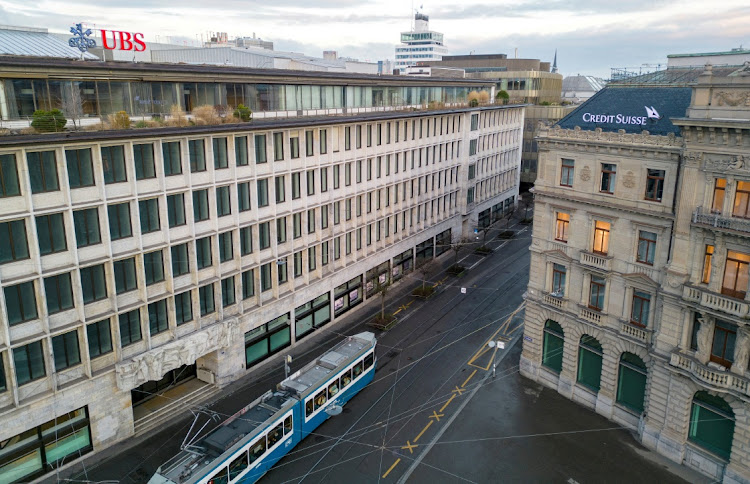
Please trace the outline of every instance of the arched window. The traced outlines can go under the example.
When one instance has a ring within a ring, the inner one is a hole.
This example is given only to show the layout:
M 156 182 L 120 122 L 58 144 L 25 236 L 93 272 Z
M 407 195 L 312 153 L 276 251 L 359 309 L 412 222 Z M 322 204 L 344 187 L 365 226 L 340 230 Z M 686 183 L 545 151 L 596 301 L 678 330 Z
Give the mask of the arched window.
M 735 424 L 734 414 L 729 404 L 720 397 L 711 395 L 704 391 L 699 391 L 694 395 L 692 404 L 688 440 L 728 460 L 730 455 Z
M 580 340 L 578 362 L 578 372 L 577 381 L 597 392 L 600 390 L 600 384 L 602 365 L 602 346 L 596 339 L 588 335 L 583 335 Z
M 631 353 L 626 352 L 621 355 L 619 364 L 618 375 L 618 384 L 616 400 L 617 402 L 638 412 L 639 413 L 643 412 L 647 374 L 647 369 L 642 359 Z
M 559 323 L 552 320 L 547 320 L 543 332 L 543 348 L 542 365 L 560 374 L 562 369 L 564 338 L 564 333 Z

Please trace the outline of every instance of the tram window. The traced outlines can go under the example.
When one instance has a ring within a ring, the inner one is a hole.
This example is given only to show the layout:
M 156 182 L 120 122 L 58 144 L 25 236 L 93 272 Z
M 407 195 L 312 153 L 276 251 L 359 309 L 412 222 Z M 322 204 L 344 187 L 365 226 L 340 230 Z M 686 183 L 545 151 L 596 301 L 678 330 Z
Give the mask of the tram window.
M 363 363 L 364 362 L 360 361 L 353 367 L 353 378 L 355 379 L 360 376 L 363 370 Z
M 251 464 L 257 460 L 265 453 L 266 447 L 266 442 L 264 438 L 263 438 L 250 448 L 249 455 L 249 460 Z
M 311 399 L 306 402 L 306 407 L 305 405 L 306 411 L 306 417 L 308 417 L 313 413 L 314 409 L 313 407 L 314 399 Z
M 373 364 L 374 358 L 374 354 L 371 353 L 366 356 L 364 360 L 364 369 L 366 370 L 370 368 Z
M 283 423 L 281 423 L 278 425 L 268 433 L 268 448 L 270 448 L 274 445 L 279 441 L 280 441 L 283 436 Z
M 229 477 L 231 481 L 235 479 L 249 466 L 248 461 L 247 452 L 243 452 L 242 454 L 238 456 L 235 460 L 230 463 L 229 468 Z
M 316 411 L 318 409 L 326 403 L 327 399 L 326 393 L 326 389 L 324 389 L 318 393 L 314 399 L 315 405 L 314 407 Z
M 338 379 L 337 379 L 329 385 L 328 390 L 329 397 L 332 398 L 339 392 L 339 384 Z
M 208 484 L 227 484 L 228 482 L 227 473 L 227 469 L 226 467 L 212 477 L 208 482 Z
M 351 381 L 352 379 L 351 374 L 351 370 L 346 371 L 341 377 L 341 387 L 342 389 L 348 385 Z
M 290 415 L 285 419 L 284 424 L 284 435 L 288 434 L 292 432 L 292 415 Z

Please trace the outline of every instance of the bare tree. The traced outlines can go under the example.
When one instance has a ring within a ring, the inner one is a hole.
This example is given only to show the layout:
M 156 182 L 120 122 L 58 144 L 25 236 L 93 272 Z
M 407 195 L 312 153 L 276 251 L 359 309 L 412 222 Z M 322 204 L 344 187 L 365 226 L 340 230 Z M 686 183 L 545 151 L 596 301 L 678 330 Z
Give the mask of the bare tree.
M 80 128 L 80 119 L 83 115 L 83 103 L 79 86 L 75 83 L 66 83 L 62 94 L 61 105 L 66 116 L 70 118 L 76 130 Z
M 426 283 L 428 275 L 432 272 L 435 266 L 435 258 L 426 258 L 421 260 L 417 265 L 416 269 L 421 275 L 422 286 L 421 287 L 421 294 L 419 295 L 425 296 L 426 290 Z
M 458 267 L 458 253 L 470 242 L 467 238 L 458 237 L 451 242 L 450 247 L 451 250 L 454 251 L 454 260 L 453 267 Z

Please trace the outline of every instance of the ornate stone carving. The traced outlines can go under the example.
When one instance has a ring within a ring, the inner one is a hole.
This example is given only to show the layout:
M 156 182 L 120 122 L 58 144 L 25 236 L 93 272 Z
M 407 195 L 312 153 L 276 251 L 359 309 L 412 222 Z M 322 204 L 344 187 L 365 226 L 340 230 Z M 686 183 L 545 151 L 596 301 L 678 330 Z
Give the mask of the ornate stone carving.
M 170 343 L 134 357 L 129 360 L 116 364 L 117 387 L 124 391 L 131 390 L 147 381 L 156 381 L 161 379 L 167 372 L 185 365 L 194 363 L 196 359 L 208 353 L 227 347 L 239 337 L 239 324 L 235 319 L 219 323 Z
M 591 178 L 591 170 L 588 166 L 584 166 L 579 175 L 580 179 L 585 182 L 589 181 Z
M 750 171 L 750 169 L 745 162 L 743 155 L 735 155 L 733 156 L 711 157 L 706 157 L 704 164 L 704 169 L 708 171 L 716 171 L 720 172 L 735 171 L 741 171 L 745 172 Z
M 742 375 L 748 374 L 748 359 L 750 356 L 750 329 L 741 325 L 737 332 L 736 347 L 734 357 L 734 362 L 732 366 L 732 371 Z
M 702 363 L 706 363 L 709 358 L 711 347 L 711 342 L 714 330 L 714 323 L 713 318 L 702 313 L 698 320 L 700 323 L 700 327 L 697 336 L 698 349 L 697 354 L 698 357 Z
M 623 179 L 623 186 L 629 189 L 633 189 L 636 185 L 636 181 L 634 173 L 631 171 L 627 171 L 624 176 Z
M 704 157 L 704 153 L 700 151 L 686 151 L 684 154 L 684 159 L 686 160 L 686 164 L 690 166 L 699 166 Z
M 714 94 L 715 104 L 721 106 L 725 105 L 732 106 L 737 106 L 741 105 L 746 106 L 750 106 L 750 91 L 731 92 L 723 91 L 719 91 Z

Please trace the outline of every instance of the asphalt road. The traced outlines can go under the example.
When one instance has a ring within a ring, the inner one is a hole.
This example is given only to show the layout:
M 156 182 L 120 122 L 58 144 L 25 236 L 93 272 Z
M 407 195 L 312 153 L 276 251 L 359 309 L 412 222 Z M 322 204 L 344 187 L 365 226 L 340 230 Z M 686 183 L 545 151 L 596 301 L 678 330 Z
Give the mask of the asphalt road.
M 450 277 L 442 270 L 453 263 L 453 253 L 444 256 L 429 278 L 439 291 L 427 301 L 412 298 L 408 289 L 419 284 L 417 272 L 388 295 L 387 306 L 400 320 L 389 332 L 378 332 L 377 369 L 374 381 L 347 404 L 342 415 L 330 418 L 265 475 L 260 483 L 477 482 L 685 482 L 671 471 L 677 470 L 687 481 L 700 482 L 702 477 L 680 466 L 670 466 L 667 461 L 640 447 L 628 431 L 518 374 L 523 315 L 523 295 L 528 281 L 530 226 L 516 225 L 514 239 L 487 241 L 494 252 L 485 258 L 467 251 L 458 257 L 468 269 L 460 278 Z M 175 455 L 193 419 L 186 416 L 152 435 L 115 446 L 60 476 L 62 482 L 101 482 L 140 483 L 148 480 L 160 463 Z M 280 362 L 272 362 L 225 389 L 208 407 L 220 415 L 230 415 L 284 378 Z M 332 328 L 325 328 L 294 349 L 293 372 L 337 342 L 344 335 L 368 329 L 365 324 L 381 307 L 376 299 Z M 487 341 L 503 342 L 505 349 L 489 348 Z

